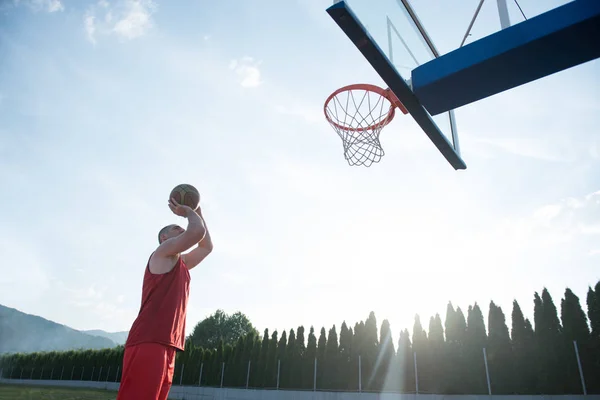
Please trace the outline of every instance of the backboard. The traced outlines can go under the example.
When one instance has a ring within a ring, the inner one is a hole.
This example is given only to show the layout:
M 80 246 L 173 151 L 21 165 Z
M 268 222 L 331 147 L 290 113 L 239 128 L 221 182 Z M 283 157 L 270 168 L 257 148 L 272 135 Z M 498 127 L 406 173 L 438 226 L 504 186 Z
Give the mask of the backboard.
M 345 0 L 336 2 L 326 10 L 381 77 L 402 103 L 421 128 L 452 166 L 456 169 L 466 169 L 466 165 L 461 157 L 455 118 L 453 110 L 441 113 L 432 117 L 413 92 L 411 84 L 411 70 L 440 56 L 437 50 L 415 13 L 408 0 Z

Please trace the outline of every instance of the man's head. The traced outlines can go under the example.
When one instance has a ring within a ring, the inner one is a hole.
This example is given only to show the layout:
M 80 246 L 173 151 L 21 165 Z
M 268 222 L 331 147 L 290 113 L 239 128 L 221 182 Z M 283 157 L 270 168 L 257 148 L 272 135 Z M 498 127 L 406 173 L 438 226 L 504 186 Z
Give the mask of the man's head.
M 159 231 L 158 236 L 159 244 L 163 242 L 168 239 L 175 237 L 181 234 L 185 231 L 184 229 L 177 225 L 173 224 L 174 225 L 169 225 L 164 227 Z

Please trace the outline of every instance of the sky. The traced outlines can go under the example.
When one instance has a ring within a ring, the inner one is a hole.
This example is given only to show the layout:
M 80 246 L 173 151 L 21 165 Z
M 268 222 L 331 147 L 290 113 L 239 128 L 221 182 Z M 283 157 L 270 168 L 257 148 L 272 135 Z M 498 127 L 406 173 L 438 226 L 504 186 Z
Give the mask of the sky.
M 143 272 L 161 226 L 186 221 L 172 214 L 167 205 L 168 192 L 179 183 L 191 183 L 200 190 L 202 209 L 214 243 L 214 252 L 193 271 L 186 331 L 219 308 L 229 313 L 242 310 L 260 331 L 314 326 L 316 330 L 364 320 L 374 310 L 379 325 L 387 317 L 396 339 L 401 329 L 412 329 L 415 313 L 426 325 L 435 312 L 444 318 L 448 301 L 464 310 L 477 301 L 487 319 L 490 299 L 503 308 L 509 325 L 513 299 L 532 317 L 534 292 L 549 289 L 558 308 L 567 286 L 585 303 L 586 290 L 600 279 L 600 64 L 598 59 L 455 110 L 462 154 L 468 169 L 455 172 L 409 115 L 398 114 L 380 135 L 386 156 L 369 168 L 349 166 L 343 158 L 342 143 L 323 116 L 323 103 L 329 94 L 343 85 L 362 82 L 383 85 L 382 81 L 325 11 L 331 0 L 213 2 L 206 0 L 173 2 L 162 0 L 7 0 L 0 4 L 0 182 L 5 194 L 0 200 L 0 304 L 80 329 L 128 330 L 139 309 Z M 478 2 L 471 0 L 452 5 L 431 0 L 413 0 L 413 6 L 442 54 L 458 48 Z M 467 43 L 500 29 L 495 2 L 485 2 Z M 565 2 L 519 0 L 525 16 L 531 17 Z M 508 2 L 512 23 L 523 21 L 515 2 Z

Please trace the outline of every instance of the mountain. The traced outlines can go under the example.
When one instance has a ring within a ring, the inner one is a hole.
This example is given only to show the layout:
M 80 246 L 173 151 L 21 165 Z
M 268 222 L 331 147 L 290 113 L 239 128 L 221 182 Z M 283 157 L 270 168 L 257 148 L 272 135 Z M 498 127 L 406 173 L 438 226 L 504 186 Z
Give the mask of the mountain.
M 98 336 L 108 338 L 114 342 L 118 345 L 124 345 L 128 336 L 129 331 L 113 332 L 108 332 L 101 330 L 84 330 L 83 332 L 90 335 Z
M 99 349 L 116 347 L 117 343 L 109 338 L 82 332 L 37 316 L 24 313 L 18 310 L 0 305 L 0 354 L 19 352 L 26 353 L 40 351 L 58 351 L 76 349 Z

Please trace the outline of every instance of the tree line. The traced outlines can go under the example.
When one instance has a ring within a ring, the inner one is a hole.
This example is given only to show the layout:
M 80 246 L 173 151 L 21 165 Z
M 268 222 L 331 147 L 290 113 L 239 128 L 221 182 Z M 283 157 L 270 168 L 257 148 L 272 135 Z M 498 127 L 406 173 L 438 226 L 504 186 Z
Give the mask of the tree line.
M 533 321 L 525 318 L 516 299 L 512 305 L 510 330 L 504 310 L 492 301 L 489 305 L 487 329 L 481 307 L 476 303 L 464 310 L 449 303 L 446 308 L 444 322 L 438 313 L 429 319 L 426 332 L 424 322 L 417 314 L 411 331 L 403 329 L 396 344 L 392 341 L 389 321 L 383 320 L 379 328 L 374 311 L 364 320 L 349 327 L 344 321 L 339 329 L 334 325 L 327 330 L 323 326 L 318 332 L 312 326 L 307 331 L 303 326 L 281 332 L 265 330 L 260 334 L 253 328 L 247 334 L 224 341 L 222 337 L 216 345 L 205 348 L 195 343 L 193 334 L 188 338 L 185 351 L 177 354 L 174 384 L 210 386 L 349 391 L 391 391 L 409 393 L 466 394 L 488 394 L 486 360 L 492 394 L 577 394 L 583 391 L 576 347 L 588 394 L 600 394 L 600 310 L 600 281 L 592 288 L 588 288 L 585 313 L 578 297 L 567 287 L 558 308 L 547 289 L 533 295 L 534 310 Z M 21 354 L 2 357 L 0 363 L 3 377 L 45 379 L 120 380 L 123 347 L 113 349 Z

